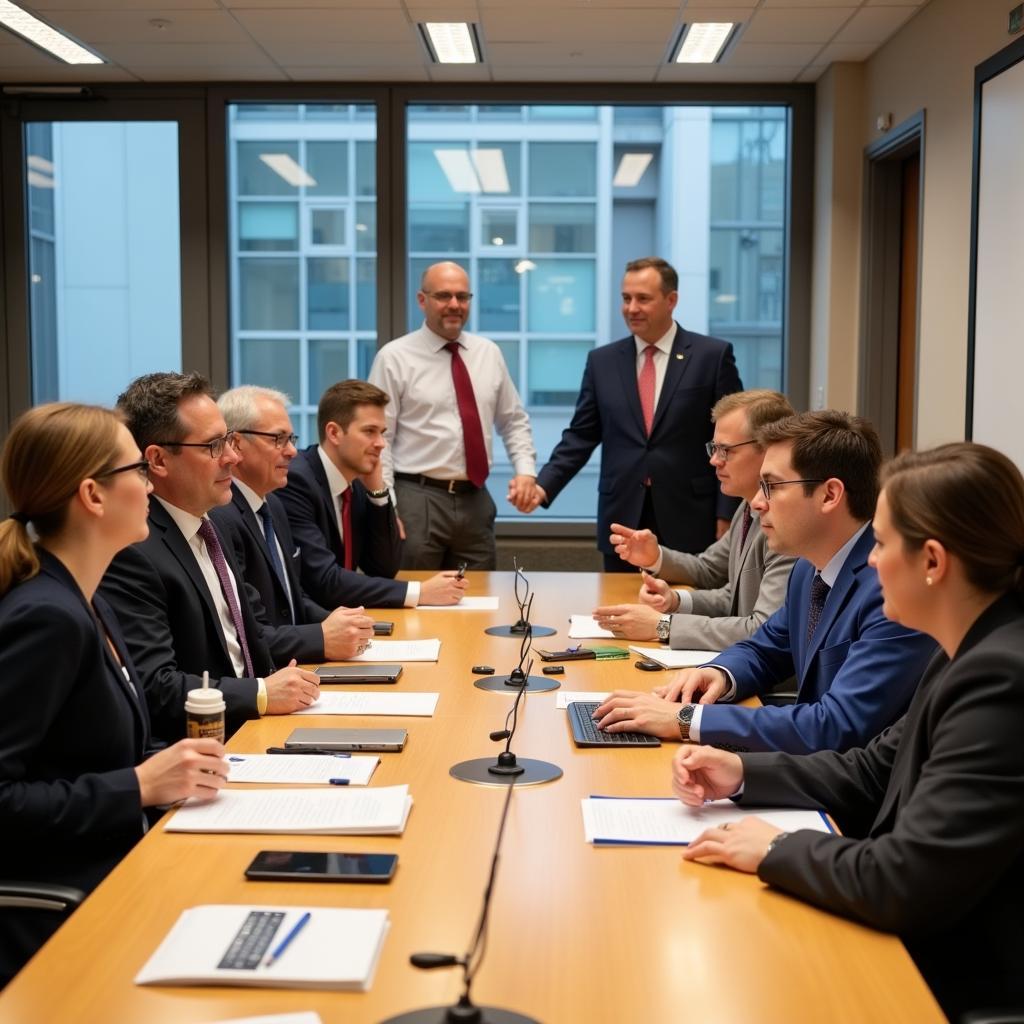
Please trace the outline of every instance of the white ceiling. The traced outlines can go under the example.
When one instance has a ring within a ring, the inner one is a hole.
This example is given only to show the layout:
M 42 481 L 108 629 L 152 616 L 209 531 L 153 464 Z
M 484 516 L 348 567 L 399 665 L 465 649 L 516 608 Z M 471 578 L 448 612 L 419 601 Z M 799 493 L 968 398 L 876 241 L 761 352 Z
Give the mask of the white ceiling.
M 924 6 L 927 0 L 35 0 L 24 7 L 88 45 L 110 63 L 100 66 L 69 66 L 43 53 L 0 27 L 0 83 L 241 81 L 538 82 L 813 82 L 833 61 L 863 61 Z M 482 36 L 485 64 L 443 67 L 430 64 L 415 25 L 425 20 L 476 22 Z M 682 24 L 695 20 L 741 21 L 740 33 L 722 62 L 713 66 L 671 65 L 665 61 Z

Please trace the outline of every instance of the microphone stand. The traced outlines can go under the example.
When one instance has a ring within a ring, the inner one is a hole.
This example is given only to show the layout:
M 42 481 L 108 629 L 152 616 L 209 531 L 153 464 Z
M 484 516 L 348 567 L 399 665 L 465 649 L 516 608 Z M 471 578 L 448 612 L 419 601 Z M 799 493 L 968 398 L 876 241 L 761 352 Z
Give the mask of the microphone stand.
M 515 573 L 514 580 L 514 594 L 519 610 L 519 618 L 514 624 L 488 627 L 484 632 L 489 635 L 507 637 L 521 636 L 529 632 L 538 637 L 553 635 L 558 631 L 552 627 L 531 625 L 529 620 L 532 607 L 533 595 L 529 590 L 529 583 L 514 555 L 513 560 Z
M 547 692 L 560 688 L 560 682 L 549 676 L 534 676 L 529 674 L 533 664 L 532 659 L 524 672 L 523 667 L 532 644 L 532 628 L 528 622 L 526 630 L 522 635 L 520 657 L 517 665 L 506 677 L 494 676 L 479 677 L 473 681 L 476 688 L 493 692 L 504 692 L 510 687 L 523 688 L 528 692 Z
M 548 762 L 525 758 L 520 761 L 511 750 L 511 742 L 518 723 L 518 709 L 524 694 L 530 690 L 530 680 L 536 678 L 529 675 L 533 662 L 529 662 L 524 673 L 522 666 L 529 652 L 531 639 L 529 631 L 523 638 L 519 666 L 509 677 L 516 675 L 519 681 L 515 702 L 506 717 L 505 728 L 489 733 L 491 741 L 506 739 L 506 748 L 495 761 L 489 758 L 477 758 L 455 764 L 449 770 L 450 775 L 458 780 L 482 785 L 512 785 L 516 780 L 525 785 L 537 784 L 554 780 L 562 776 L 562 771 L 558 766 Z M 499 686 L 506 685 L 498 680 Z
M 484 1008 L 473 1003 L 471 996 L 472 983 L 484 959 L 490 911 L 502 843 L 509 814 L 514 784 L 514 779 L 509 783 L 500 821 L 488 879 L 485 887 L 481 912 L 470 949 L 461 959 L 453 954 L 430 953 L 417 953 L 410 957 L 411 965 L 426 970 L 456 966 L 461 967 L 463 972 L 463 990 L 456 1003 L 450 1006 L 439 1006 L 410 1011 L 390 1018 L 382 1024 L 540 1024 L 536 1020 L 516 1012 L 488 1006 Z

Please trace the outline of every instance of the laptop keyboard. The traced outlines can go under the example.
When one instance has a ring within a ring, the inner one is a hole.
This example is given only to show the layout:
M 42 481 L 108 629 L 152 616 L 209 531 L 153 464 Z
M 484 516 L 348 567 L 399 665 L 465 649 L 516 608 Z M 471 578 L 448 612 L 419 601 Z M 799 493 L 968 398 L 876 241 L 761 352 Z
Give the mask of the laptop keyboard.
M 567 711 L 575 743 L 583 747 L 603 746 L 622 747 L 635 747 L 639 746 L 656 747 L 661 745 L 657 738 L 642 733 L 628 732 L 609 733 L 598 730 L 592 716 L 599 704 L 595 702 L 572 702 L 567 705 Z

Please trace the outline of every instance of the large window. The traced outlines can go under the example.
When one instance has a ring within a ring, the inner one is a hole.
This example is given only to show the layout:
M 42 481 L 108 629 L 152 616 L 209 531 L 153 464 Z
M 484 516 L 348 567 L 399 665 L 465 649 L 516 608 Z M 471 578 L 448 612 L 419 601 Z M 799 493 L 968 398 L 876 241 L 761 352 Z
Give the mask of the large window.
M 316 439 L 316 407 L 323 389 L 340 379 L 366 376 L 377 347 L 376 115 L 374 106 L 351 104 L 250 104 L 231 105 L 228 115 L 231 300 L 231 374 L 233 383 L 259 384 L 285 390 L 292 398 L 293 423 L 307 445 Z
M 677 320 L 689 329 L 732 340 L 746 387 L 780 387 L 782 379 L 787 160 L 790 118 L 786 107 L 490 105 L 472 106 L 412 104 L 408 109 L 408 328 L 422 322 L 414 291 L 424 268 L 438 260 L 455 260 L 467 268 L 475 296 L 468 329 L 491 337 L 501 348 L 530 416 L 542 465 L 571 417 L 588 351 L 627 334 L 619 311 L 621 275 L 627 261 L 646 255 L 663 255 L 681 274 Z M 590 519 L 595 515 L 598 452 L 587 466 L 542 517 Z M 507 510 L 505 487 L 512 470 L 499 443 L 495 445 L 496 463 L 489 485 L 500 510 Z

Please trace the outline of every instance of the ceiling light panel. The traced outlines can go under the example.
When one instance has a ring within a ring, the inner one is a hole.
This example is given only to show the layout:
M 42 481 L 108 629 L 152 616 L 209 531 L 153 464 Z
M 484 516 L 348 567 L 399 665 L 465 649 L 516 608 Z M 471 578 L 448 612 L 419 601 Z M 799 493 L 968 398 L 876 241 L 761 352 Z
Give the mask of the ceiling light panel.
M 79 44 L 8 0 L 0 0 L 0 23 L 29 42 L 61 60 L 71 65 L 104 64 L 104 60 Z
M 685 26 L 674 60 L 675 63 L 714 63 L 719 59 L 737 24 L 729 22 L 696 22 Z
M 472 64 L 481 62 L 473 29 L 469 23 L 429 23 L 420 23 L 420 28 L 423 33 L 432 57 L 436 63 L 447 64 Z

